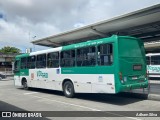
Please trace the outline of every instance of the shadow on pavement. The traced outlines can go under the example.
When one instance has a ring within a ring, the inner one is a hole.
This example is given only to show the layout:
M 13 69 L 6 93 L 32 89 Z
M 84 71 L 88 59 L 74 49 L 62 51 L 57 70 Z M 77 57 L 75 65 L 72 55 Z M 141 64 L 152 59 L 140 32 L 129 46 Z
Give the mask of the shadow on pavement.
M 125 93 L 115 94 L 117 95 L 113 94 L 92 94 L 85 93 L 81 94 L 76 94 L 74 98 L 69 98 L 67 99 L 73 99 L 75 98 L 76 100 L 76 98 L 86 100 L 99 102 L 108 103 L 116 105 L 123 105 L 121 106 L 128 104 L 130 104 L 141 101 L 146 99 L 145 97 L 138 95 L 140 94 L 129 93 Z M 63 93 L 64 92 L 52 90 L 43 89 L 35 88 L 31 88 L 27 91 L 34 91 L 47 94 L 51 94 L 59 96 L 63 96 L 65 97 Z M 20 88 L 18 88 L 22 90 L 24 89 Z
M 77 96 L 77 98 L 82 99 L 94 101 L 98 102 L 109 103 L 111 104 L 123 106 L 123 105 L 130 104 L 144 100 L 145 99 L 139 98 L 137 99 L 136 97 L 130 94 L 121 93 L 119 94 L 77 94 L 76 98 Z

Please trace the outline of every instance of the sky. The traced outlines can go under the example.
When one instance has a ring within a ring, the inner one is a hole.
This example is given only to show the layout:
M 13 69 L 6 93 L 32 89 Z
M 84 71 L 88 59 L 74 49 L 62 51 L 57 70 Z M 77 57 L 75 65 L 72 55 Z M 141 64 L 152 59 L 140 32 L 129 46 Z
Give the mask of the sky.
M 37 50 L 48 49 L 45 47 L 38 46 L 34 46 L 29 42 L 36 40 L 60 33 L 64 32 L 87 25 L 112 18 L 118 16 L 128 13 L 157 4 L 160 4 L 160 0 L 104 0 L 0 0 L 0 48 L 7 46 L 11 46 L 19 48 L 23 53 L 26 48 L 35 48 L 36 52 Z

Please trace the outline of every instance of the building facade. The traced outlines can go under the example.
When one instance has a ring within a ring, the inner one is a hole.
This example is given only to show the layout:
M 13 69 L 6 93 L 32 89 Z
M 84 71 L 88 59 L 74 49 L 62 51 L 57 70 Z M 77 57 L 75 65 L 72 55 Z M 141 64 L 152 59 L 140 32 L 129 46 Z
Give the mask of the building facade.
M 12 67 L 14 59 L 17 54 L 13 54 L 13 53 L 8 54 L 0 53 L 0 72 L 8 71 L 12 71 Z

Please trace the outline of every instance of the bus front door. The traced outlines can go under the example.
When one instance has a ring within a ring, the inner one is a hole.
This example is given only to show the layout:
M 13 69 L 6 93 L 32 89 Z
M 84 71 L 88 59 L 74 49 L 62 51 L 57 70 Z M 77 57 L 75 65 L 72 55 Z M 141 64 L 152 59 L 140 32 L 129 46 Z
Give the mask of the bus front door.
M 21 86 L 20 73 L 20 61 L 18 60 L 16 60 L 14 64 L 14 82 L 15 86 Z

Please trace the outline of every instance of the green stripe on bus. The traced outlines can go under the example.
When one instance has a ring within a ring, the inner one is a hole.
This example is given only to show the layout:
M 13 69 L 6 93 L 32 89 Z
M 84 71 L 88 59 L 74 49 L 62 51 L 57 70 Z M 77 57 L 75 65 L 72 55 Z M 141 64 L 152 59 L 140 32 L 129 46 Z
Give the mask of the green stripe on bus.
M 106 38 L 95 40 L 90 40 L 86 42 L 75 44 L 64 46 L 62 47 L 62 51 L 68 50 L 81 48 L 85 47 L 94 46 L 101 44 L 114 42 L 117 38 L 117 36 L 115 35 L 111 36 L 113 37 Z
M 80 67 L 66 68 L 61 68 L 61 74 L 111 74 L 115 73 L 115 69 L 114 68 L 116 67 L 112 66 L 97 66 L 95 67 Z
M 29 76 L 29 69 L 21 69 L 20 72 L 20 76 Z

